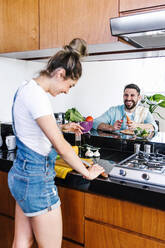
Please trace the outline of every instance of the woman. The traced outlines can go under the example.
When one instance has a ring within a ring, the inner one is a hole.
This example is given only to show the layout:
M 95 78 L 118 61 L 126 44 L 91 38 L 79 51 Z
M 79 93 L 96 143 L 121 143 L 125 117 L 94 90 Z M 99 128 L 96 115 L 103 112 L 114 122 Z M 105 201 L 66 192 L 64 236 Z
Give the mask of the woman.
M 80 173 L 86 178 L 90 180 L 95 178 L 105 170 L 97 164 L 87 170 L 68 142 L 64 138 L 56 123 L 50 103 L 47 94 L 48 93 L 55 97 L 59 94 L 63 93 L 67 94 L 71 87 L 75 86 L 82 73 L 82 69 L 80 61 L 80 55 L 85 55 L 86 51 L 86 45 L 84 41 L 80 39 L 74 39 L 69 46 L 66 46 L 49 60 L 48 64 L 46 69 L 41 71 L 38 77 L 24 83 L 18 90 L 14 98 L 12 113 L 13 115 L 13 129 L 16 137 L 17 147 L 17 155 L 13 165 L 8 176 L 8 183 L 11 192 L 16 201 L 15 220 L 15 232 L 13 244 L 13 248 L 24 248 L 31 247 L 34 235 L 38 246 L 44 248 L 60 248 L 62 239 L 62 223 L 60 201 L 56 187 L 54 184 L 54 165 L 57 153 L 74 169 Z M 72 129 L 81 134 L 81 127 L 77 124 L 69 124 L 62 127 L 69 130 Z

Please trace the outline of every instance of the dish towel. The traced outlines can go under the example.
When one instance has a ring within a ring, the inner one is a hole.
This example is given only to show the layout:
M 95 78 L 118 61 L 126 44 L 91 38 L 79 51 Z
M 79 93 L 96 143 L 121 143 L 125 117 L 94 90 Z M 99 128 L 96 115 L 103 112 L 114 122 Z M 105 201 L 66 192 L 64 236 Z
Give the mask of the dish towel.
M 60 178 L 65 179 L 68 173 L 72 171 L 73 170 L 62 158 L 58 158 L 56 161 L 55 165 L 54 169 L 55 167 L 56 176 Z M 85 166 L 88 167 L 93 164 L 93 160 L 88 158 L 82 158 L 82 161 Z M 85 163 L 86 162 L 88 163 Z
M 54 169 L 55 167 L 56 177 L 58 177 L 64 179 L 66 178 L 67 174 L 73 170 L 63 159 L 60 158 L 56 160 L 55 166 Z
M 62 166 L 56 165 L 55 167 L 56 177 L 58 177 L 64 179 L 66 178 L 67 174 L 73 170 L 72 168 L 67 168 Z

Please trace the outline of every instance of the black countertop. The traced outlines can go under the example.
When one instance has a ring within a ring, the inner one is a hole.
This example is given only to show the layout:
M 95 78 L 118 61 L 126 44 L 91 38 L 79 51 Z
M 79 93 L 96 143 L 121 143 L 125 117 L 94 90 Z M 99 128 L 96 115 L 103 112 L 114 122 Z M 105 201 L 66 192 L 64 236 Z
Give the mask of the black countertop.
M 110 178 L 106 179 L 98 178 L 94 180 L 90 181 L 85 179 L 79 174 L 73 171 L 67 175 L 66 179 L 61 179 L 56 177 L 55 181 L 57 185 L 82 191 L 101 195 L 114 198 L 119 199 L 123 201 L 128 201 L 154 208 L 165 210 L 165 194 L 152 191 L 145 189 L 141 189 L 124 185 L 117 184 L 112 182 Z M 101 161 L 110 161 L 111 164 L 116 163 L 122 160 L 130 155 L 130 153 L 126 152 L 112 151 L 108 150 L 104 150 L 101 154 Z M 15 155 L 15 151 L 7 152 L 9 151 L 0 151 L 0 171 L 8 172 L 12 166 Z

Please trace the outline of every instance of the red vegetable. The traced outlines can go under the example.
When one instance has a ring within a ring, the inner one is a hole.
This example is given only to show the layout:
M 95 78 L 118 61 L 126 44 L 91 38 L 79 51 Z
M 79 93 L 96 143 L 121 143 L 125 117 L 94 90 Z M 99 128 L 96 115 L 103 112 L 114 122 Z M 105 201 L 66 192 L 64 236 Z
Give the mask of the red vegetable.
M 93 123 L 93 117 L 92 116 L 88 116 L 87 118 L 86 116 L 86 121 L 90 122 L 91 120 Z

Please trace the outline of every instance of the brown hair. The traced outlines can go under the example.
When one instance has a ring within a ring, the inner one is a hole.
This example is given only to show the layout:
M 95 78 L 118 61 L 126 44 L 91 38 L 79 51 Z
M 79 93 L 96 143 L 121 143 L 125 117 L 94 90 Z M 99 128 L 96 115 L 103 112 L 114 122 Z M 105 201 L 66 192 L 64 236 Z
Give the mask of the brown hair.
M 64 46 L 63 49 L 58 52 L 53 56 L 52 56 L 48 62 L 46 69 L 42 70 L 40 73 L 40 75 L 45 75 L 49 77 L 52 77 L 53 73 L 57 68 L 61 68 L 65 69 L 66 74 L 65 79 L 70 78 L 73 80 L 78 80 L 81 76 L 82 72 L 82 68 L 80 60 L 81 57 L 87 55 L 87 46 L 85 41 L 79 38 L 74 38 L 69 44 L 69 45 Z
M 78 53 L 80 56 L 80 57 L 87 56 L 87 45 L 86 41 L 83 41 L 85 40 L 78 38 L 76 38 L 72 40 L 69 44 L 69 46 L 71 46 L 74 51 Z

